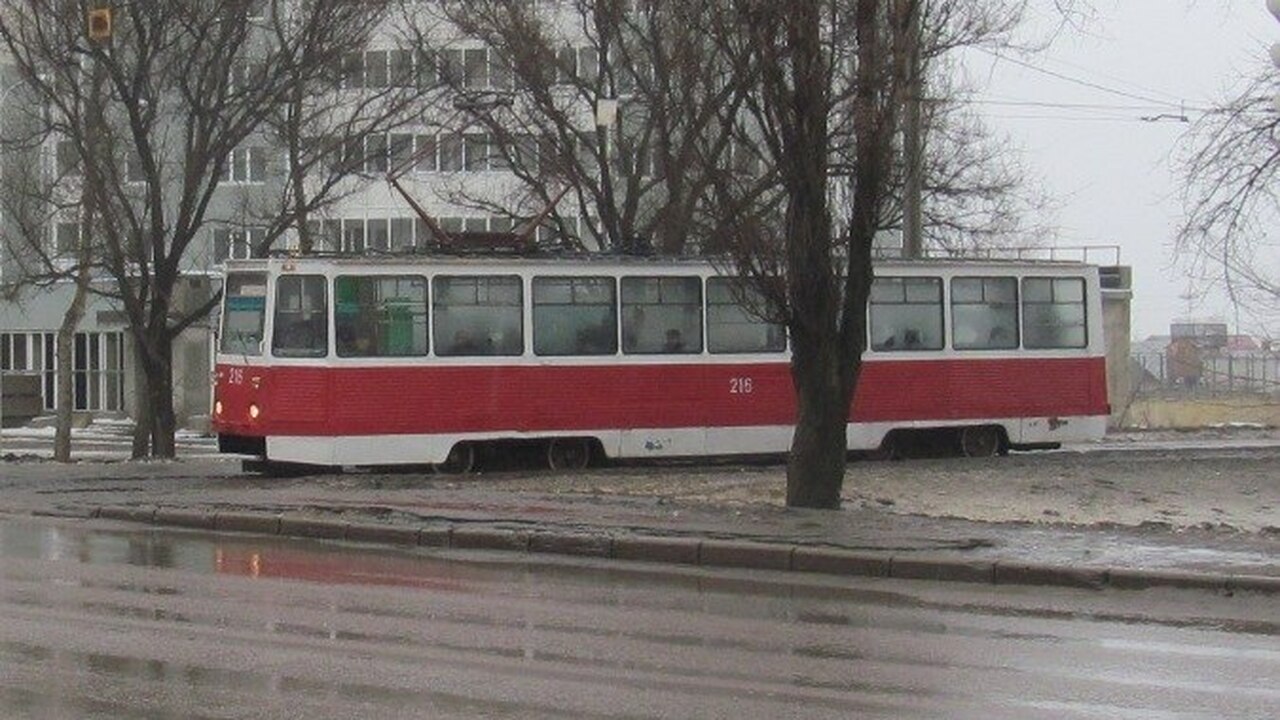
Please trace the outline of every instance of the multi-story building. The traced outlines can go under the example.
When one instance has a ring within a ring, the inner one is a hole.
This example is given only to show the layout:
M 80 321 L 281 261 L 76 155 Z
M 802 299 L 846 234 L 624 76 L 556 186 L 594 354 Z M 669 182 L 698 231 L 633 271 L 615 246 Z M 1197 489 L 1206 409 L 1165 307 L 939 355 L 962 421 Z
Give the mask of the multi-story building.
M 423 94 L 423 118 L 361 138 L 362 161 L 338 200 L 311 218 L 315 252 L 395 252 L 430 245 L 434 235 L 417 216 L 409 201 L 386 181 L 395 170 L 402 186 L 444 232 L 509 232 L 521 217 L 538 214 L 514 200 L 520 186 L 497 152 L 495 138 L 476 122 L 475 107 L 464 107 L 457 99 L 483 97 L 509 105 L 514 88 L 511 67 L 480 42 L 460 37 L 445 24 L 435 23 L 431 42 L 440 48 L 429 56 L 390 24 L 361 52 L 347 55 L 334 101 L 357 103 L 361 93 L 378 92 L 398 84 L 427 83 L 440 89 Z M 69 280 L 31 286 L 20 255 L 21 242 L 5 242 L 0 249 L 0 385 L 6 395 L 0 413 L 10 425 L 56 408 L 55 339 L 76 288 Z M 283 150 L 257 134 L 232 153 L 199 242 L 185 255 L 180 297 L 172 299 L 181 308 L 195 308 L 218 290 L 221 266 L 227 258 L 246 258 L 262 252 L 265 229 L 254 199 L 278 194 L 284 170 Z M 74 342 L 73 408 L 84 413 L 133 413 L 139 385 L 126 316 L 112 299 L 92 293 Z M 202 428 L 208 415 L 211 347 L 217 317 L 210 317 L 188 329 L 174 346 L 174 401 L 179 426 Z M 63 144 L 51 139 L 38 148 L 0 153 L 0 174 L 37 163 L 48 175 L 75 179 L 76 171 Z M 47 252 L 70 259 L 81 228 L 76 208 L 52 215 L 43 231 Z M 0 59 L 0 136 L 6 136 L 29 115 L 13 111 L 23 92 L 11 65 Z M 570 209 L 558 219 L 576 236 L 590 236 L 589 224 Z M 567 44 L 560 60 L 573 59 L 572 68 L 592 62 L 590 50 Z M 288 233 L 273 246 L 283 250 L 296 249 L 297 233 Z M 0 226 L 8 236 L 16 233 L 12 219 L 0 206 Z

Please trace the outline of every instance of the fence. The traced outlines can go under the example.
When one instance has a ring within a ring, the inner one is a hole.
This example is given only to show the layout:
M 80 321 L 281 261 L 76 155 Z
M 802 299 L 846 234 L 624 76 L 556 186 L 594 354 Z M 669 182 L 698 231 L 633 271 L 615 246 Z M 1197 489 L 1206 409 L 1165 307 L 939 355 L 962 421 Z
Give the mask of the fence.
M 1169 350 L 1131 355 L 1135 390 L 1138 395 L 1174 392 L 1201 395 L 1226 394 L 1245 394 L 1280 395 L 1280 354 L 1266 351 L 1202 351 L 1190 363 L 1186 357 L 1174 357 Z

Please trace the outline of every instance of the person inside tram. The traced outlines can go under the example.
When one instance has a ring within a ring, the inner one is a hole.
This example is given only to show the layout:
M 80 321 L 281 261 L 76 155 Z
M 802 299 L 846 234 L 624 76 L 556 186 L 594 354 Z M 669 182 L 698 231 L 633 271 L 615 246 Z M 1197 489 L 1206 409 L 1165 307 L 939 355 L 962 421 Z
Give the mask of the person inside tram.
M 679 353 L 684 352 L 685 348 L 684 342 L 680 329 L 672 328 L 666 331 L 663 349 L 663 353 Z
M 480 354 L 483 348 L 482 344 L 465 328 L 460 328 L 455 332 L 451 349 L 451 354 L 462 355 L 471 355 Z

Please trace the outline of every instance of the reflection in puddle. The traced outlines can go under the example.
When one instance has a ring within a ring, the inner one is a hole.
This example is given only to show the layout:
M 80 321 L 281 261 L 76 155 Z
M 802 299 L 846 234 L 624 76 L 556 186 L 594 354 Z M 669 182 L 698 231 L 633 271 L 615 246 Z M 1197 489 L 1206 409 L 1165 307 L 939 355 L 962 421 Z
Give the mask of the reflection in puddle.
M 149 529 L 129 531 L 101 530 L 87 531 L 80 527 L 0 522 L 0 553 L 9 557 L 47 561 L 68 561 L 92 565 L 125 565 L 260 578 L 288 579 L 329 584 L 408 587 L 438 590 L 461 590 L 466 574 L 458 564 L 412 553 L 398 553 L 392 550 L 365 551 L 358 548 L 286 538 L 276 539 L 245 538 Z M 131 588 L 160 594 L 179 592 L 172 588 Z

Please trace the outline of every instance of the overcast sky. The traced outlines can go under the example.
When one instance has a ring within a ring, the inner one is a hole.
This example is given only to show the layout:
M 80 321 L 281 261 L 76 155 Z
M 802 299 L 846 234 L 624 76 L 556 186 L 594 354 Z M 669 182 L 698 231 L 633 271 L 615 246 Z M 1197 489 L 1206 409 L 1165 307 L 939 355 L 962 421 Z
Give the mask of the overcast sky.
M 1175 120 L 1143 121 L 1142 117 L 1179 114 L 1183 102 L 1189 109 L 1215 104 L 1266 60 L 1266 47 L 1280 40 L 1280 26 L 1267 11 L 1265 0 L 1092 0 L 1095 15 L 1083 30 L 1061 31 L 1046 52 L 1007 60 L 977 52 L 967 62 L 972 79 L 983 90 L 978 108 L 996 132 L 1005 133 L 1022 149 L 1024 162 L 1058 207 L 1059 245 L 1119 245 L 1121 263 L 1134 267 L 1133 337 L 1167 333 L 1170 321 L 1219 319 L 1235 326 L 1236 316 L 1222 298 L 1214 296 L 1196 303 L 1187 294 L 1201 295 L 1175 265 L 1171 242 L 1181 215 L 1180 186 L 1173 160 L 1187 126 Z M 1027 29 L 1046 37 L 1053 26 Z M 1247 317 L 1240 317 L 1245 331 L 1255 330 Z

